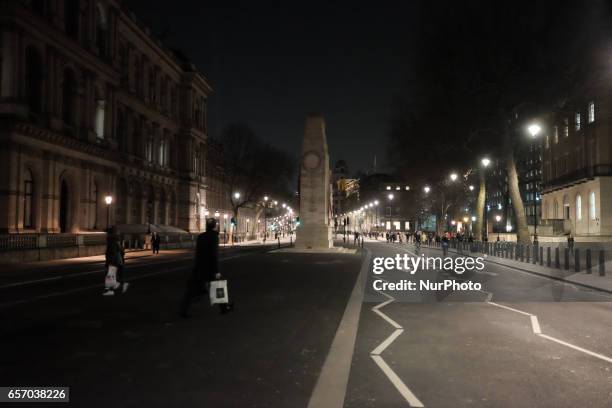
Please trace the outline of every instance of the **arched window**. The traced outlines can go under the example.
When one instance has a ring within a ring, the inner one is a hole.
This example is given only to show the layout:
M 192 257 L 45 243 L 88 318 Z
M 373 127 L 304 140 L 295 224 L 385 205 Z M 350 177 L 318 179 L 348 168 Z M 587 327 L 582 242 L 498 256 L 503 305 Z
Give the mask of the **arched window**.
M 43 82 L 42 61 L 39 52 L 33 47 L 27 47 L 25 55 L 26 64 L 25 71 L 25 97 L 30 111 L 34 113 L 41 113 L 42 109 L 42 88 Z
M 64 0 L 64 18 L 65 28 L 66 34 L 70 37 L 74 39 L 78 39 L 79 31 L 79 0 Z
M 108 27 L 107 14 L 106 9 L 102 3 L 98 2 L 96 6 L 96 43 L 99 56 L 106 57 L 107 55 L 107 47 Z
M 557 200 L 555 198 L 553 206 L 553 218 L 555 219 L 559 219 L 559 204 Z
M 590 219 L 592 220 L 596 220 L 596 204 L 595 200 L 596 196 L 594 191 L 591 191 L 589 195 L 589 209 Z
M 24 195 L 23 206 L 23 228 L 32 228 L 34 225 L 33 202 L 34 186 L 34 182 L 32 173 L 29 169 L 25 171 L 24 180 L 24 184 L 23 191 Z
M 73 126 L 76 124 L 75 117 L 75 109 L 76 87 L 76 82 L 74 72 L 70 69 L 65 69 L 64 71 L 62 87 L 62 118 L 65 124 L 69 126 Z
M 576 219 L 577 221 L 581 221 L 582 219 L 582 213 L 581 200 L 581 196 L 578 194 L 576 197 Z
M 91 202 L 92 225 L 92 229 L 98 229 L 98 219 L 99 197 L 99 191 L 97 182 L 93 182 L 92 185 L 90 202 Z

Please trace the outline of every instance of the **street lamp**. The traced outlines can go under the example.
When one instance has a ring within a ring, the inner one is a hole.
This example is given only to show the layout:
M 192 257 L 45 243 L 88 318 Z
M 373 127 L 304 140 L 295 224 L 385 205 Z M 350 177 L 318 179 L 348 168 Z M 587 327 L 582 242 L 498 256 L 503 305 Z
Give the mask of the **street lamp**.
M 500 222 L 502 218 L 499 214 L 495 216 L 496 224 L 497 222 L 498 235 L 497 239 L 499 242 L 499 222 Z
M 105 198 L 105 202 L 107 205 L 107 224 L 106 228 L 108 232 L 108 230 L 110 225 L 110 207 L 112 203 L 113 199 L 113 197 L 109 195 L 108 194 Z
M 473 191 L 474 190 L 474 186 L 472 185 L 470 185 L 469 188 L 470 191 Z
M 394 195 L 392 193 L 388 195 L 388 198 L 389 200 L 393 200 L 394 199 Z
M 450 176 L 451 181 L 453 181 L 453 182 L 457 180 L 458 178 L 458 177 L 457 173 L 452 173 Z
M 431 188 L 429 186 L 425 186 L 424 189 L 424 191 L 426 194 L 430 192 Z
M 527 128 L 534 142 L 532 152 L 532 161 L 533 179 L 532 177 L 533 185 L 533 194 L 532 198 L 533 206 L 534 236 L 534 244 L 538 244 L 537 231 L 537 186 L 536 173 L 537 169 L 536 164 L 537 160 L 536 159 L 536 140 L 541 131 L 541 126 L 536 123 L 531 123 Z
M 488 167 L 491 161 L 490 160 L 490 159 L 485 157 L 481 160 L 481 164 L 485 167 Z
M 267 203 L 269 199 L 269 197 L 268 196 L 264 196 L 264 235 L 263 240 L 264 244 L 266 242 L 267 234 Z

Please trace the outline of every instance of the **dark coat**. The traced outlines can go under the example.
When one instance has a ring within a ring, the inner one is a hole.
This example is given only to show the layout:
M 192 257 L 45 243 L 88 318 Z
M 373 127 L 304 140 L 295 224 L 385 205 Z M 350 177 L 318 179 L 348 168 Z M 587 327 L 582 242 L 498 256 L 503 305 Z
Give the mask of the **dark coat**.
M 195 262 L 193 272 L 193 278 L 200 282 L 215 280 L 215 276 L 218 272 L 218 261 L 219 233 L 216 231 L 206 231 L 198 236 L 197 240 Z
M 106 265 L 111 265 L 119 267 L 124 264 L 124 249 L 116 236 L 110 235 L 107 240 L 107 245 L 106 249 L 105 256 Z

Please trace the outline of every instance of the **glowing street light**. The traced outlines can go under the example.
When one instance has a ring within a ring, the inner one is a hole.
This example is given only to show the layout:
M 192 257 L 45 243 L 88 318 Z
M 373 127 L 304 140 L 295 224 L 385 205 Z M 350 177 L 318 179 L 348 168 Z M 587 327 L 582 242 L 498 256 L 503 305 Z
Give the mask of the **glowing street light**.
M 388 198 L 389 200 L 393 200 L 394 199 L 394 195 L 392 193 L 388 195 Z
M 219 211 L 215 211 L 214 216 L 216 218 L 218 218 L 220 215 Z
M 424 191 L 426 194 L 430 192 L 431 188 L 429 186 L 425 186 L 424 189 Z
M 472 221 L 476 221 L 476 216 L 473 216 L 471 217 Z
M 269 199 L 269 197 L 268 196 L 264 196 L 264 200 L 266 203 Z
M 470 191 L 473 191 L 475 187 L 472 185 L 470 185 L 469 188 Z
M 502 218 L 500 215 L 496 215 L 495 218 L 497 222 L 501 221 L 501 217 Z
M 210 214 L 209 210 L 205 210 L 204 213 L 205 217 L 206 217 Z
M 241 198 L 240 197 L 240 193 L 239 192 L 235 192 L 234 194 L 234 198 L 237 199 Z
M 541 126 L 536 123 L 532 123 L 527 128 L 529 133 L 531 134 L 532 138 L 536 138 L 539 134 L 541 131 Z
M 453 180 L 453 182 L 457 180 L 458 178 L 458 177 L 457 173 L 454 173 L 450 174 L 450 178 L 452 182 Z
M 490 159 L 485 157 L 481 160 L 481 164 L 485 167 L 488 167 L 491 161 L 490 160 Z
M 286 204 L 284 203 L 282 203 L 282 208 L 286 208 Z
M 106 226 L 108 231 L 110 224 L 110 205 L 111 205 L 113 201 L 113 197 L 111 195 L 107 195 L 105 198 L 105 202 L 107 205 L 107 224 Z
M 377 200 L 375 200 L 374 203 L 375 206 L 378 206 L 379 205 L 379 201 Z

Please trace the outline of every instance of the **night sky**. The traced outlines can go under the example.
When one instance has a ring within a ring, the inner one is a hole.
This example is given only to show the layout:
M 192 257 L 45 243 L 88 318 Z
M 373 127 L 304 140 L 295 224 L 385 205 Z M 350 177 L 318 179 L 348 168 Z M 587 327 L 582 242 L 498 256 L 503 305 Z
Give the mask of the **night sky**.
M 526 98 L 550 101 L 554 99 L 549 90 L 557 87 L 572 63 L 594 45 L 593 38 L 599 43 L 609 31 L 609 8 L 604 1 L 454 2 L 411 1 L 404 4 L 379 2 L 360 7 L 350 3 L 286 3 L 128 0 L 127 4 L 166 44 L 183 50 L 208 78 L 215 92 L 209 100 L 209 124 L 211 137 L 220 137 L 223 128 L 231 122 L 246 122 L 264 140 L 274 144 L 298 157 L 306 114 L 313 111 L 323 112 L 327 121 L 327 134 L 332 160 L 345 159 L 352 173 L 370 170 L 376 154 L 379 170 L 391 164 L 398 168 L 397 154 L 393 163 L 387 161 L 390 140 L 402 139 L 400 159 L 419 166 L 440 158 L 420 153 L 447 143 L 451 149 L 464 146 L 470 132 L 498 121 L 498 111 Z M 398 125 L 398 117 L 411 119 L 416 125 Z

